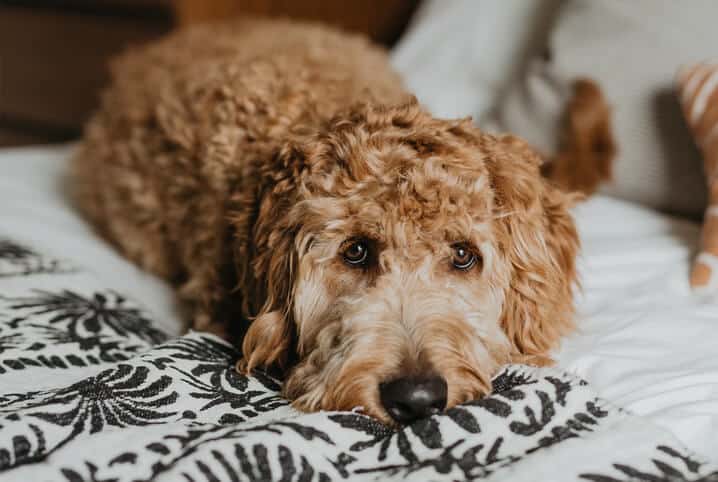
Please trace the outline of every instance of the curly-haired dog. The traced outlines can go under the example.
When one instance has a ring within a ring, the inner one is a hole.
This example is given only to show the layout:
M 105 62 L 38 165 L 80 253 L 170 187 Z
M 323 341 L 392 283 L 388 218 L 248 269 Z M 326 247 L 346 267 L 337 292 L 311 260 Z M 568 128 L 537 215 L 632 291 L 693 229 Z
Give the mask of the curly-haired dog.
M 127 256 L 178 285 L 182 298 L 191 304 L 195 328 L 215 330 L 239 328 L 243 358 L 237 367 L 248 372 L 261 367 L 279 369 L 285 378 L 284 393 L 301 410 L 343 410 L 358 407 L 383 421 L 404 423 L 485 394 L 498 367 L 508 361 L 549 362 L 549 350 L 572 328 L 574 264 L 578 240 L 568 209 L 573 200 L 539 176 L 539 158 L 518 138 L 484 135 L 467 120 L 436 120 L 406 94 L 384 53 L 361 38 L 316 25 L 246 20 L 192 29 L 123 56 L 114 66 L 114 84 L 104 95 L 102 108 L 87 126 L 85 142 L 74 164 L 82 209 L 103 233 Z

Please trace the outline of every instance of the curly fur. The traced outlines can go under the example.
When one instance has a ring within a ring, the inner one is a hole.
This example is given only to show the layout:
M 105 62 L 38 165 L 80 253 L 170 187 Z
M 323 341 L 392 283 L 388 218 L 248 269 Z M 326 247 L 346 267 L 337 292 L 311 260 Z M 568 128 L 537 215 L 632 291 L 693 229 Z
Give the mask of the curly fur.
M 314 25 L 245 20 L 182 31 L 146 48 L 126 54 L 114 64 L 112 86 L 104 95 L 102 108 L 89 123 L 82 149 L 74 162 L 80 205 L 89 218 L 126 256 L 178 285 L 181 298 L 189 303 L 195 329 L 240 333 L 243 356 L 239 369 L 279 368 L 285 376 L 284 393 L 302 410 L 363 408 L 368 413 L 389 423 L 378 396 L 378 383 L 408 374 L 434 372 L 448 380 L 448 406 L 485 394 L 499 365 L 511 361 L 549 363 L 549 352 L 572 327 L 577 235 L 568 209 L 573 199 L 539 176 L 540 159 L 524 142 L 512 137 L 494 137 L 478 131 L 469 120 L 432 119 L 405 91 L 383 52 L 361 38 Z M 372 265 L 365 269 L 349 268 L 340 257 L 342 245 L 359 236 L 371 241 Z M 480 262 L 471 272 L 458 271 L 451 266 L 451 245 L 465 242 L 480 255 Z

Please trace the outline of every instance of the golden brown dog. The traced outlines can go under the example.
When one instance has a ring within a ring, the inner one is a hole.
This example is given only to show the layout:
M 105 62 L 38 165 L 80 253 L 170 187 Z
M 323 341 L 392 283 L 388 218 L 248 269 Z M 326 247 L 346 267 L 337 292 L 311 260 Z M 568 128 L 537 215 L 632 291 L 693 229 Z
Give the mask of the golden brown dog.
M 498 366 L 510 361 L 547 363 L 550 351 L 572 326 L 577 236 L 568 208 L 573 200 L 540 177 L 538 156 L 517 138 L 484 135 L 467 120 L 436 120 L 406 94 L 384 53 L 361 38 L 314 25 L 246 20 L 191 29 L 124 56 L 114 65 L 113 84 L 104 96 L 102 108 L 87 126 L 84 144 L 74 164 L 81 206 L 94 223 L 126 256 L 178 285 L 182 298 L 191 304 L 194 327 L 222 333 L 235 330 L 242 336 L 240 369 L 279 368 L 285 377 L 284 393 L 301 410 L 343 410 L 358 407 L 383 421 L 404 423 L 486 394 Z

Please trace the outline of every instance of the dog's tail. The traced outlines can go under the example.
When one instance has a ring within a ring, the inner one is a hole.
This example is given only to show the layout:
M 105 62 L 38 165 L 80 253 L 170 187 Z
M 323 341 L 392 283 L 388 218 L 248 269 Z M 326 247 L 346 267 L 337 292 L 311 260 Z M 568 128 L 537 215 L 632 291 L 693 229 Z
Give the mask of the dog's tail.
M 560 187 L 568 191 L 576 191 L 589 195 L 596 191 L 600 183 L 612 179 L 612 164 L 617 152 L 616 144 L 612 133 L 611 110 L 599 86 L 591 79 L 581 78 L 574 83 L 572 95 L 566 104 L 560 136 L 560 147 L 556 156 L 544 165 L 543 173 Z

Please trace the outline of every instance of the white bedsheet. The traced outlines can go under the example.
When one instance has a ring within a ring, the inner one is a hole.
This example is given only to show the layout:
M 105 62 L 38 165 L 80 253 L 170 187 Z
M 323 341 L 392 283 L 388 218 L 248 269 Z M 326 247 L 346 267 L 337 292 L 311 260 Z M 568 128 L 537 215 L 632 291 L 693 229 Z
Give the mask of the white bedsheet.
M 107 286 L 131 297 L 146 306 L 169 333 L 179 334 L 181 330 L 173 292 L 166 283 L 144 272 L 124 259 L 110 246 L 95 235 L 90 227 L 72 206 L 67 185 L 67 161 L 73 149 L 72 144 L 52 147 L 0 149 L 0 235 L 6 232 L 19 241 L 23 241 L 59 258 L 70 260 L 94 274 Z
M 698 225 L 671 218 L 624 202 L 597 196 L 577 208 L 576 213 L 584 249 L 580 264 L 584 289 L 579 298 L 578 331 L 564 342 L 557 358 L 561 365 L 590 381 L 604 397 L 671 430 L 690 448 L 709 457 L 718 458 L 718 353 L 718 303 L 699 299 L 690 293 L 687 282 L 689 263 L 699 232 Z M 111 247 L 97 238 L 71 207 L 65 188 L 66 159 L 71 146 L 0 150 L 0 231 L 88 268 L 110 286 L 133 297 L 147 307 L 169 332 L 178 333 L 181 327 L 171 290 L 166 284 L 142 272 L 116 254 Z
M 718 457 L 718 302 L 696 297 L 689 289 L 688 280 L 690 263 L 699 235 L 699 228 L 696 224 L 662 215 L 647 208 L 604 197 L 595 197 L 575 210 L 583 245 L 581 267 L 583 290 L 579 303 L 578 332 L 564 342 L 558 358 L 561 365 L 590 381 L 604 397 L 671 430 L 690 447 L 712 457 Z

